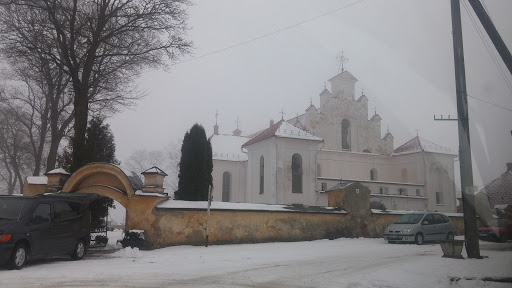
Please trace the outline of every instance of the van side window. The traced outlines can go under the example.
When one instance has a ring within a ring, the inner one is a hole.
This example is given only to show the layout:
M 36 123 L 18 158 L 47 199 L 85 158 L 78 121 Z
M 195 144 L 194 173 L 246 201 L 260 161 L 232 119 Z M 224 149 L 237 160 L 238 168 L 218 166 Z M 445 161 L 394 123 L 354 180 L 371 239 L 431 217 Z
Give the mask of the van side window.
M 76 208 L 72 210 L 70 203 L 62 201 L 58 201 L 54 203 L 54 217 L 55 221 L 60 221 L 65 220 L 79 216 L 79 214 Z
M 427 221 L 429 223 L 426 225 L 430 225 L 434 224 L 434 218 L 432 214 L 427 214 L 423 220 L 423 221 Z
M 436 224 L 440 224 L 445 223 L 445 221 L 441 214 L 434 214 L 434 223 Z
M 50 222 L 50 204 L 46 203 L 40 203 L 35 209 L 32 216 L 32 221 L 35 223 L 41 223 Z

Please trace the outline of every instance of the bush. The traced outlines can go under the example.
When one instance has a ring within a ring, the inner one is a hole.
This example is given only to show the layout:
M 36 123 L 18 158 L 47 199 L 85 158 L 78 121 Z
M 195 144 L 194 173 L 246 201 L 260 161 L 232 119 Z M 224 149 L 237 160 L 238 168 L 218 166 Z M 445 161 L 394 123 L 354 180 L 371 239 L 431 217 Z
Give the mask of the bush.
M 130 231 L 125 231 L 124 236 L 124 238 L 120 241 L 119 241 L 122 245 L 123 248 L 127 247 L 143 249 L 147 247 L 146 246 L 144 235 L 144 231 L 138 230 L 128 230 Z
M 386 211 L 387 209 L 384 203 L 380 202 L 381 201 L 377 201 L 373 200 L 375 201 L 371 201 L 370 206 L 371 209 L 377 209 L 382 211 Z

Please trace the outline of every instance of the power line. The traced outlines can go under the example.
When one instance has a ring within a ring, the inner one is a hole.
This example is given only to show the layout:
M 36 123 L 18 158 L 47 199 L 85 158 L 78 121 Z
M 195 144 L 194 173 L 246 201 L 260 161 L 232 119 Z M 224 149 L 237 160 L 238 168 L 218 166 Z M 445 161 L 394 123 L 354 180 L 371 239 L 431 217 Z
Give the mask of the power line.
M 238 43 L 204 54 L 172 64 L 170 66 L 174 66 L 188 62 L 209 56 L 229 50 L 249 43 L 271 36 L 292 28 L 299 26 L 312 21 L 316 20 L 320 18 L 337 12 L 365 1 L 367 0 L 360 0 L 344 6 L 319 15 L 302 21 L 289 26 L 287 26 L 269 33 Z
M 467 96 L 481 101 L 494 106 L 500 108 L 505 109 L 503 110 L 511 111 L 512 113 L 512 109 L 502 106 L 499 105 L 489 101 L 467 94 Z
M 512 92 L 512 85 L 509 80 L 506 76 L 496 57 L 492 51 L 490 45 L 480 29 L 480 28 L 477 23 L 469 9 L 464 1 L 461 1 L 467 14 L 471 21 L 481 40 L 486 48 L 487 51 L 491 57 L 500 74 L 504 80 L 509 90 Z

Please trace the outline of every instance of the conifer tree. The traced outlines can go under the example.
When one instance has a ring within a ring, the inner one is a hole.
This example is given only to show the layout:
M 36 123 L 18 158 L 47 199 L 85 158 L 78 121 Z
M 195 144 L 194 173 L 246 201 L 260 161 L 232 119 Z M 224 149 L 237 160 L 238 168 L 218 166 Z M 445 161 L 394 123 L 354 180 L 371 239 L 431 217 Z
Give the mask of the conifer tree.
M 119 163 L 115 156 L 115 143 L 113 134 L 108 124 L 105 124 L 103 119 L 95 115 L 89 122 L 86 133 L 86 148 L 82 152 L 84 155 L 85 163 L 102 162 L 117 164 Z M 73 173 L 79 168 L 72 164 L 72 147 L 70 143 L 64 150 L 62 156 L 59 157 L 60 166 L 68 172 Z
M 206 138 L 206 134 L 204 128 L 196 122 L 189 131 L 185 134 L 181 150 L 181 157 L 179 167 L 180 168 L 178 177 L 179 181 L 178 185 L 178 189 L 174 194 L 174 198 L 177 200 L 200 201 L 204 201 L 208 200 L 208 190 L 213 181 L 212 174 L 213 167 L 212 156 L 212 149 L 210 141 Z

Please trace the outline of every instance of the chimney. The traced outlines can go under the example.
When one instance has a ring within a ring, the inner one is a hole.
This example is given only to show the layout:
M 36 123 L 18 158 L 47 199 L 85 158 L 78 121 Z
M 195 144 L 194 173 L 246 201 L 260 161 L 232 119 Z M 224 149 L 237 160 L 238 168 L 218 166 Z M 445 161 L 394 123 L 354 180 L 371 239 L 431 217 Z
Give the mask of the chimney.
M 144 186 L 142 187 L 142 191 L 146 193 L 157 193 L 164 194 L 163 181 L 165 177 L 165 176 L 169 176 L 166 173 L 159 168 L 155 166 L 154 166 L 141 173 L 144 177 Z
M 218 124 L 214 125 L 214 135 L 219 135 L 219 131 L 217 130 L 219 130 L 219 126 L 217 125 Z
M 512 171 L 512 163 L 506 163 L 507 171 L 508 172 Z
M 269 127 L 273 126 L 275 124 L 274 121 L 275 120 L 270 120 L 270 124 Z

